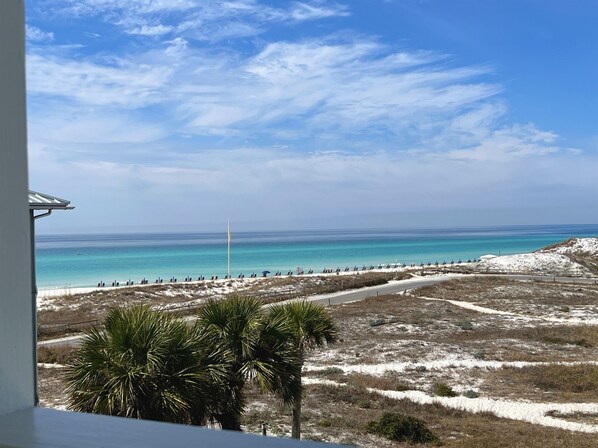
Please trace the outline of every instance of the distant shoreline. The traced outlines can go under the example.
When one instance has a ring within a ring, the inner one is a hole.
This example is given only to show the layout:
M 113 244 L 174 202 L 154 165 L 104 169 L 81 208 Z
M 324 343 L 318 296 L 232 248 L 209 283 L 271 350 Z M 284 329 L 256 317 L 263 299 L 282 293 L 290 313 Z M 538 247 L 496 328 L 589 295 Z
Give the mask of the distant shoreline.
M 487 254 L 503 255 L 527 253 L 562 241 L 573 236 L 585 237 L 598 235 L 598 226 L 584 226 L 585 234 L 579 230 L 574 236 L 572 227 L 543 226 L 539 227 L 455 229 L 434 231 L 426 230 L 321 231 L 295 233 L 291 232 L 271 232 L 233 233 L 231 247 L 231 277 L 236 278 L 242 274 L 247 278 L 254 274 L 261 276 L 263 271 L 287 273 L 299 270 L 321 272 L 325 269 L 352 269 L 372 266 L 436 264 L 465 262 Z M 95 289 L 100 281 L 108 288 L 114 281 L 122 285 L 132 280 L 137 286 L 142 278 L 153 284 L 159 277 L 166 281 L 177 277 L 178 283 L 187 278 L 199 278 L 224 277 L 227 271 L 227 251 L 226 234 L 193 234 L 82 236 L 42 238 L 36 245 L 36 265 L 38 288 L 43 291 L 62 290 L 70 291 Z
M 391 268 L 371 269 L 364 271 L 341 271 L 337 274 L 336 272 L 327 272 L 329 273 L 316 272 L 309 274 L 305 273 L 300 275 L 293 274 L 292 276 L 286 275 L 274 276 L 269 274 L 267 277 L 259 276 L 254 278 L 248 277 L 241 278 L 234 277 L 229 279 L 223 278 L 219 278 L 215 280 L 207 279 L 200 281 L 195 280 L 191 281 L 184 281 L 156 283 L 152 282 L 145 284 L 136 283 L 132 285 L 128 285 L 97 287 L 71 287 L 40 289 L 38 291 L 38 298 L 42 299 L 66 295 L 83 294 L 99 291 L 122 290 L 128 288 L 141 288 L 159 285 L 193 285 L 209 283 L 223 284 L 232 281 L 247 283 L 253 282 L 257 282 L 273 278 L 306 277 L 335 276 L 337 275 L 342 276 L 355 275 L 376 272 L 402 272 L 417 269 L 417 267 L 400 267 L 396 268 L 392 267 Z M 461 267 L 469 263 L 460 263 Z

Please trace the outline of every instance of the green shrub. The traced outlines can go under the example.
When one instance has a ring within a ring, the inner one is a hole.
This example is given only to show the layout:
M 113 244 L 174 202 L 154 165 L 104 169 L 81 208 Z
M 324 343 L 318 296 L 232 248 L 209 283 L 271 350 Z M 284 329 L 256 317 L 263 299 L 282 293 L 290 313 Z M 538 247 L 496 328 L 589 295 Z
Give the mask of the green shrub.
M 438 396 L 447 397 L 454 397 L 458 395 L 452 388 L 452 387 L 444 383 L 435 383 L 433 386 L 433 393 Z
M 372 327 L 380 326 L 385 324 L 387 323 L 385 319 L 377 319 L 373 321 L 371 321 L 369 325 Z
M 473 353 L 474 358 L 478 360 L 482 360 L 486 359 L 486 356 L 485 352 L 481 350 L 477 350 L 477 351 Z
M 323 419 L 318 422 L 318 424 L 319 426 L 327 428 L 332 426 L 332 421 L 329 419 Z
M 469 321 L 460 321 L 458 325 L 462 330 L 469 331 L 473 330 L 473 324 Z
M 470 389 L 463 393 L 463 395 L 464 397 L 474 399 L 472 398 L 477 398 L 480 396 L 478 392 L 475 391 Z
M 371 407 L 371 401 L 366 399 L 359 399 L 356 403 L 357 406 L 364 409 L 370 409 Z
M 437 436 L 430 431 L 424 422 L 413 416 L 389 412 L 383 414 L 378 421 L 371 421 L 366 424 L 366 432 L 379 435 L 394 441 L 402 441 L 412 443 L 425 443 L 434 442 L 438 440 Z
M 543 341 L 547 343 L 563 345 L 568 344 L 580 346 L 585 348 L 589 348 L 593 346 L 591 342 L 583 338 L 565 338 L 558 336 L 544 336 Z

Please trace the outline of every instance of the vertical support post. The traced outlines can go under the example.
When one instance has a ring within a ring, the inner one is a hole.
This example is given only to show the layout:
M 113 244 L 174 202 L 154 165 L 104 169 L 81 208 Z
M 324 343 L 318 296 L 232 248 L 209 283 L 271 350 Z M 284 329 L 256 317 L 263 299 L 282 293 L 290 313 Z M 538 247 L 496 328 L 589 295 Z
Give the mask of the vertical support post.
M 34 331 L 32 327 L 32 317 L 35 312 L 31 299 L 32 293 L 31 226 L 28 205 L 27 132 L 26 119 L 25 50 L 24 0 L 2 0 L 0 4 L 0 205 L 0 395 L 0 415 L 33 406 L 35 402 L 35 362 L 32 355 L 32 348 L 35 344 Z
M 37 356 L 37 295 L 38 291 L 36 281 L 36 274 L 35 241 L 35 215 L 33 210 L 29 210 L 30 220 L 30 252 L 31 280 L 31 284 L 32 320 L 32 338 L 33 342 L 32 347 L 32 351 L 34 367 L 34 403 L 36 407 L 39 403 L 38 387 Z

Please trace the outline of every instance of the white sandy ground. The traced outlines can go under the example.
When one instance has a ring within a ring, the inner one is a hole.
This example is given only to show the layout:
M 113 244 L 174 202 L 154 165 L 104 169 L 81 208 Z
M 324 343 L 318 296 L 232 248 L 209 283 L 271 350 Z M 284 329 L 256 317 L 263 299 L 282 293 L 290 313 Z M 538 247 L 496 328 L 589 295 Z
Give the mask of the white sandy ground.
M 598 257 L 598 238 L 574 238 L 564 243 L 549 249 L 544 249 L 531 253 L 501 256 L 483 260 L 476 266 L 479 271 L 511 273 L 558 274 L 560 275 L 583 276 L 587 276 L 591 274 L 587 268 L 572 260 L 569 256 L 580 255 Z
M 490 412 L 498 417 L 524 421 L 535 424 L 575 431 L 593 433 L 598 433 L 598 425 L 594 425 L 568 421 L 545 415 L 551 411 L 556 411 L 562 414 L 583 413 L 594 414 L 598 413 L 598 403 L 534 403 L 521 401 L 499 400 L 487 398 L 445 397 L 432 396 L 420 391 L 384 391 L 373 389 L 369 390 L 394 399 L 408 399 L 414 402 L 423 404 L 438 403 L 444 406 L 475 413 Z
M 239 278 L 184 282 L 170 283 L 164 283 L 160 284 L 166 288 L 158 293 L 164 297 L 185 295 L 184 286 L 189 286 L 201 284 L 210 285 L 207 294 L 212 296 L 221 295 L 225 295 L 234 292 L 240 292 L 256 283 L 260 283 L 277 277 L 262 277 L 238 279 Z M 61 296 L 68 296 L 78 294 L 85 294 L 97 291 L 108 291 L 129 288 L 140 288 L 149 287 L 155 285 L 153 282 L 145 285 L 137 284 L 132 286 L 106 287 L 68 288 L 70 287 L 42 290 L 38 291 L 37 300 L 38 309 L 42 310 L 47 309 L 58 309 L 53 303 L 54 299 Z M 356 272 L 352 271 L 335 273 L 323 273 L 303 274 L 300 278 L 309 278 L 325 276 L 347 276 L 359 274 L 378 272 L 403 272 L 414 268 L 383 268 Z M 283 291 L 292 289 L 292 286 L 287 285 L 280 288 L 268 288 L 269 291 Z M 332 295 L 325 295 L 323 296 L 313 296 L 313 300 L 323 297 L 332 297 Z M 196 295 L 198 291 L 189 291 L 190 298 Z M 176 292 L 167 288 L 172 287 L 177 287 Z M 206 299 L 202 297 L 195 301 L 200 302 Z M 161 307 L 167 309 L 168 305 Z M 181 304 L 174 304 L 175 307 Z M 463 263 L 460 265 L 465 265 L 468 263 Z M 289 276 L 279 276 L 282 278 Z
M 537 253 L 530 253 L 510 255 L 506 255 L 484 260 L 477 264 L 477 270 L 481 272 L 512 273 L 535 274 L 552 274 L 574 276 L 587 276 L 591 275 L 588 269 L 578 263 L 575 262 L 565 255 L 556 253 L 535 252 Z
M 420 267 L 415 268 L 409 267 L 405 267 L 377 268 L 365 271 L 344 271 L 327 273 L 317 272 L 310 274 L 303 274 L 299 276 L 295 274 L 291 276 L 285 275 L 278 276 L 258 277 L 253 278 L 247 277 L 241 279 L 234 277 L 230 279 L 219 278 L 218 280 L 207 279 L 202 281 L 192 281 L 188 282 L 180 281 L 176 283 L 172 283 L 165 281 L 161 284 L 162 286 L 175 285 L 184 285 L 211 284 L 222 287 L 231 282 L 233 283 L 233 287 L 247 283 L 256 282 L 260 282 L 277 278 L 286 278 L 290 277 L 307 278 L 333 276 L 343 276 L 362 275 L 368 273 L 377 273 L 400 272 L 417 269 L 421 271 Z M 97 287 L 71 287 L 67 286 L 60 288 L 39 289 L 38 297 L 53 297 L 61 295 L 69 295 L 99 291 L 103 291 L 128 288 L 148 287 L 157 285 L 154 283 L 150 283 L 143 285 L 137 283 L 131 286 L 126 286 L 126 280 L 117 287 L 108 286 L 99 288 Z M 466 266 L 471 263 L 454 263 L 454 266 Z
M 500 400 L 487 398 L 445 397 L 431 396 L 421 391 L 391 391 L 368 388 L 368 390 L 397 400 L 404 399 L 423 404 L 437 403 L 447 407 L 474 413 L 489 412 L 499 417 L 529 422 L 529 423 L 581 432 L 598 433 L 598 425 L 587 424 L 568 421 L 545 415 L 551 411 L 555 411 L 562 415 L 577 413 L 594 414 L 598 413 L 598 403 L 534 403 L 523 401 Z M 326 379 L 303 378 L 303 384 L 316 384 L 331 385 L 341 387 L 346 385 Z
M 39 363 L 37 364 L 38 368 L 51 369 L 63 369 L 67 367 L 67 366 L 62 364 L 48 363 Z
M 574 238 L 569 241 L 556 247 L 539 251 L 540 252 L 548 253 L 567 254 L 575 255 L 578 254 L 585 254 L 598 257 L 598 238 Z
M 558 324 L 579 325 L 598 325 L 598 318 L 594 317 L 578 318 L 560 318 L 548 316 L 534 316 L 520 315 L 515 313 L 507 312 L 479 306 L 468 302 L 420 296 L 413 296 L 425 300 L 446 302 L 456 306 L 485 314 L 512 316 L 520 321 L 536 321 L 549 322 Z
M 213 296 L 224 295 L 234 292 L 239 292 L 249 287 L 257 281 L 263 280 L 263 278 L 248 278 L 244 279 L 224 279 L 201 281 L 170 283 L 162 284 L 165 288 L 158 293 L 165 298 L 176 296 L 188 296 L 191 301 L 187 304 L 191 304 L 204 301 L 207 295 Z M 42 290 L 38 293 L 37 300 L 38 310 L 52 309 L 60 310 L 54 303 L 54 299 L 63 296 L 71 296 L 77 294 L 85 294 L 98 291 L 102 291 L 121 290 L 125 288 L 135 288 L 135 294 L 142 294 L 141 288 L 149 287 L 156 284 L 151 283 L 144 285 L 139 284 L 131 286 L 107 287 L 99 288 L 95 287 L 85 288 L 62 288 Z M 195 300 L 190 299 L 197 296 L 197 291 L 193 290 L 186 291 L 184 287 L 198 284 L 210 284 L 209 289 L 204 291 L 205 295 Z M 179 302 L 174 304 L 164 304 L 161 309 L 180 306 Z M 177 286 L 176 292 L 169 288 Z M 78 303 L 70 306 L 78 307 Z
M 507 367 L 521 368 L 531 366 L 556 365 L 570 366 L 579 365 L 598 365 L 598 361 L 576 362 L 538 362 L 516 361 L 500 361 L 469 359 L 448 356 L 443 359 L 420 362 L 395 362 L 371 364 L 349 365 L 338 364 L 322 365 L 318 365 L 306 364 L 304 368 L 306 372 L 315 371 L 320 371 L 332 368 L 336 368 L 341 370 L 345 373 L 359 373 L 371 375 L 382 375 L 388 372 L 399 372 L 412 371 L 422 367 L 428 370 L 442 370 L 462 368 L 469 369 L 488 369 L 492 370 Z
M 115 287 L 110 286 L 101 288 L 95 287 L 67 287 L 61 288 L 43 289 L 38 292 L 38 299 L 42 300 L 59 296 L 79 294 L 85 294 L 97 291 L 102 291 L 121 290 L 125 288 L 141 288 L 155 286 L 155 282 L 143 285 L 137 284 L 130 286 L 126 286 L 121 283 L 121 286 Z M 240 286 L 265 279 L 261 277 L 256 278 L 235 279 L 224 279 L 173 283 L 162 283 L 161 286 L 188 285 L 194 285 L 212 283 L 214 288 L 219 288 L 223 293 L 227 293 L 238 290 Z M 168 296 L 168 291 L 164 291 L 163 295 Z M 232 286 L 228 286 L 227 283 L 232 283 Z

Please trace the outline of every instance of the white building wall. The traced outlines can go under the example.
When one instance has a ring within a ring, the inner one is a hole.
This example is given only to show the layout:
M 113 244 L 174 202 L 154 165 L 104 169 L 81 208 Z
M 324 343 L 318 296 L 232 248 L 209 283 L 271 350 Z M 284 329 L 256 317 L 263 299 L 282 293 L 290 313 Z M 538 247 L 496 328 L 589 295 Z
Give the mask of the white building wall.
M 30 235 L 28 205 L 26 105 L 25 96 L 24 6 L 24 0 L 0 0 L 0 415 L 34 405 L 34 366 L 33 351 L 34 343 L 32 317 L 34 312 L 31 297 L 31 278 Z

